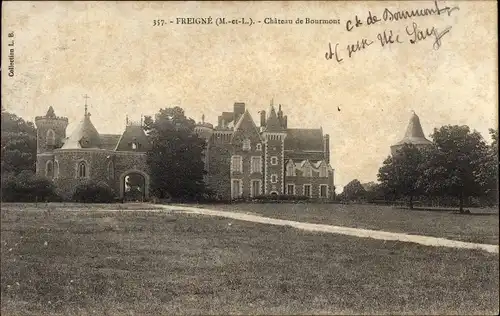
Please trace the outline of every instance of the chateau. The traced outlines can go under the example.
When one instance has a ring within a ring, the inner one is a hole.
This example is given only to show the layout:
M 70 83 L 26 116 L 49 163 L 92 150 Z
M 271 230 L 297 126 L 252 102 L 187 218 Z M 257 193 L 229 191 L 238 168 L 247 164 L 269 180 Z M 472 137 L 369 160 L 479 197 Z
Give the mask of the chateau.
M 288 128 L 287 117 L 283 112 L 280 105 L 277 112 L 272 101 L 267 116 L 265 111 L 260 112 L 260 126 L 257 126 L 243 103 L 235 103 L 232 112 L 223 112 L 218 118 L 217 127 L 203 121 L 196 125 L 195 132 L 201 137 L 205 139 L 207 144 L 204 157 L 205 168 L 207 172 L 205 179 L 208 186 L 222 199 L 250 198 L 260 195 L 295 195 L 306 196 L 317 199 L 328 199 L 334 197 L 334 171 L 330 165 L 329 135 L 323 135 L 322 129 L 298 129 Z M 149 198 L 149 176 L 146 161 L 146 153 L 150 147 L 149 140 L 142 127 L 142 123 L 128 121 L 122 134 L 99 134 L 92 122 L 86 106 L 83 118 L 70 136 L 66 138 L 67 118 L 57 116 L 50 106 L 45 116 L 38 116 L 35 120 L 37 128 L 37 173 L 52 179 L 60 190 L 61 195 L 69 197 L 77 185 L 88 180 L 105 183 L 115 190 L 119 197 L 123 198 L 130 189 L 126 180 L 133 176 L 143 179 L 140 189 L 143 198 Z

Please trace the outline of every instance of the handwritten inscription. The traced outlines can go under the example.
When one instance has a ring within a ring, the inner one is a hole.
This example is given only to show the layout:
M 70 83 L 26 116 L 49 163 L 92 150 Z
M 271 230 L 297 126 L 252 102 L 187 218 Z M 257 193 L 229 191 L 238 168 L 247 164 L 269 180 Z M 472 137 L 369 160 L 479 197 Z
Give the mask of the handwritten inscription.
M 414 22 L 411 28 L 406 27 L 406 33 L 411 37 L 408 41 L 412 44 L 415 44 L 421 41 L 425 40 L 429 37 L 434 37 L 435 39 L 433 46 L 434 49 L 437 50 L 441 47 L 441 38 L 451 30 L 451 26 L 448 26 L 444 31 L 440 32 L 434 27 L 430 28 L 420 29 L 418 25 Z
M 335 58 L 338 64 L 344 60 L 340 55 L 345 55 L 350 59 L 358 52 L 368 49 L 372 44 L 377 43 L 382 47 L 390 45 L 408 43 L 413 45 L 422 42 L 432 40 L 432 46 L 434 50 L 439 50 L 443 43 L 443 37 L 451 31 L 452 27 L 450 26 L 445 27 L 440 30 L 435 26 L 421 26 L 415 22 L 411 22 L 411 24 L 407 24 L 402 30 L 385 29 L 376 35 L 376 39 L 363 38 L 348 44 L 344 50 L 340 48 L 339 43 L 335 44 L 333 51 L 331 42 L 328 45 L 328 50 L 325 54 L 326 60 L 331 60 Z M 410 10 L 392 11 L 386 7 L 379 16 L 370 10 L 365 19 L 356 14 L 353 19 L 347 20 L 345 25 L 348 32 L 353 32 L 356 28 L 373 26 L 383 22 L 389 22 L 410 20 L 418 17 L 422 17 L 434 15 L 441 16 L 451 16 L 452 12 L 459 10 L 458 6 L 452 7 L 446 6 L 442 7 L 436 0 L 433 8 L 425 8 Z
M 380 33 L 377 35 L 377 39 L 379 40 L 382 47 L 388 44 L 400 43 L 404 43 L 400 40 L 398 33 L 397 35 L 394 35 L 392 30 L 384 30 L 384 32 Z
M 356 44 L 352 44 L 348 45 L 347 49 L 349 59 L 352 55 L 352 54 L 356 52 L 364 49 L 373 44 L 373 41 L 366 39 L 365 38 L 360 41 L 358 40 Z

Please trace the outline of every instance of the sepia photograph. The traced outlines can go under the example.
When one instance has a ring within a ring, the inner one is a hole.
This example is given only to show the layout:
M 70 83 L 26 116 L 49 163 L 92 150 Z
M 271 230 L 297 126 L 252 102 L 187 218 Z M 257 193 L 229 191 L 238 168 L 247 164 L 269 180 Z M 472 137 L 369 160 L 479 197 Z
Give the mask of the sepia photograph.
M 493 1 L 2 1 L 1 57 L 1 315 L 499 315 L 498 70 L 497 2 Z

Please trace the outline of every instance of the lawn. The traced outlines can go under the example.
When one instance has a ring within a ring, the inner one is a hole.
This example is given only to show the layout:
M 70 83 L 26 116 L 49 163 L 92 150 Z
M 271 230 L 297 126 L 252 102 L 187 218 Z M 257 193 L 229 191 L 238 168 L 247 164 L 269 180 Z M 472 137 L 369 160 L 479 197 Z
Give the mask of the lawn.
M 381 230 L 392 232 L 431 236 L 476 243 L 499 244 L 499 217 L 498 210 L 488 209 L 472 209 L 472 214 L 457 214 L 451 211 L 437 211 L 411 210 L 386 206 L 354 204 L 350 205 L 336 204 L 230 204 L 228 205 L 202 205 L 201 207 L 213 208 L 218 210 L 233 211 L 262 215 L 268 217 L 298 221 L 368 229 Z
M 27 212 L 10 205 L 1 205 L 1 315 L 130 315 L 193 314 L 349 314 L 497 314 L 499 310 L 498 255 L 481 251 L 420 246 L 408 243 L 388 242 L 329 234 L 310 233 L 292 228 L 165 212 L 93 212 L 97 207 L 70 205 L 63 207 L 51 206 L 48 213 L 42 205 Z M 67 208 L 78 208 L 81 212 L 66 212 Z

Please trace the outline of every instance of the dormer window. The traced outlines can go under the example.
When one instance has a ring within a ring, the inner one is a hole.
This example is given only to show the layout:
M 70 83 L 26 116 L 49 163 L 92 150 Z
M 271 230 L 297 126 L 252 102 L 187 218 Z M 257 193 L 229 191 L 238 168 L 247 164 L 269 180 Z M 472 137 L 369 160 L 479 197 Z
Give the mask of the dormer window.
M 244 141 L 243 139 L 243 148 L 241 148 L 245 151 L 249 151 L 251 148 L 251 143 L 249 139 L 245 139 Z
M 259 142 L 257 145 L 256 143 L 256 149 L 257 151 L 261 151 L 262 150 L 262 146 Z
M 136 150 L 138 148 L 137 143 L 133 142 L 131 146 L 133 150 Z
M 312 175 L 312 170 L 311 166 L 307 165 L 304 168 L 304 176 L 307 177 L 311 177 Z
M 86 148 L 84 147 L 88 147 L 89 143 L 89 139 L 88 138 L 84 136 L 84 138 L 83 136 L 80 140 L 80 143 L 81 147 Z
M 319 176 L 322 177 L 328 177 L 328 173 L 327 166 L 323 164 L 320 167 L 319 172 Z

